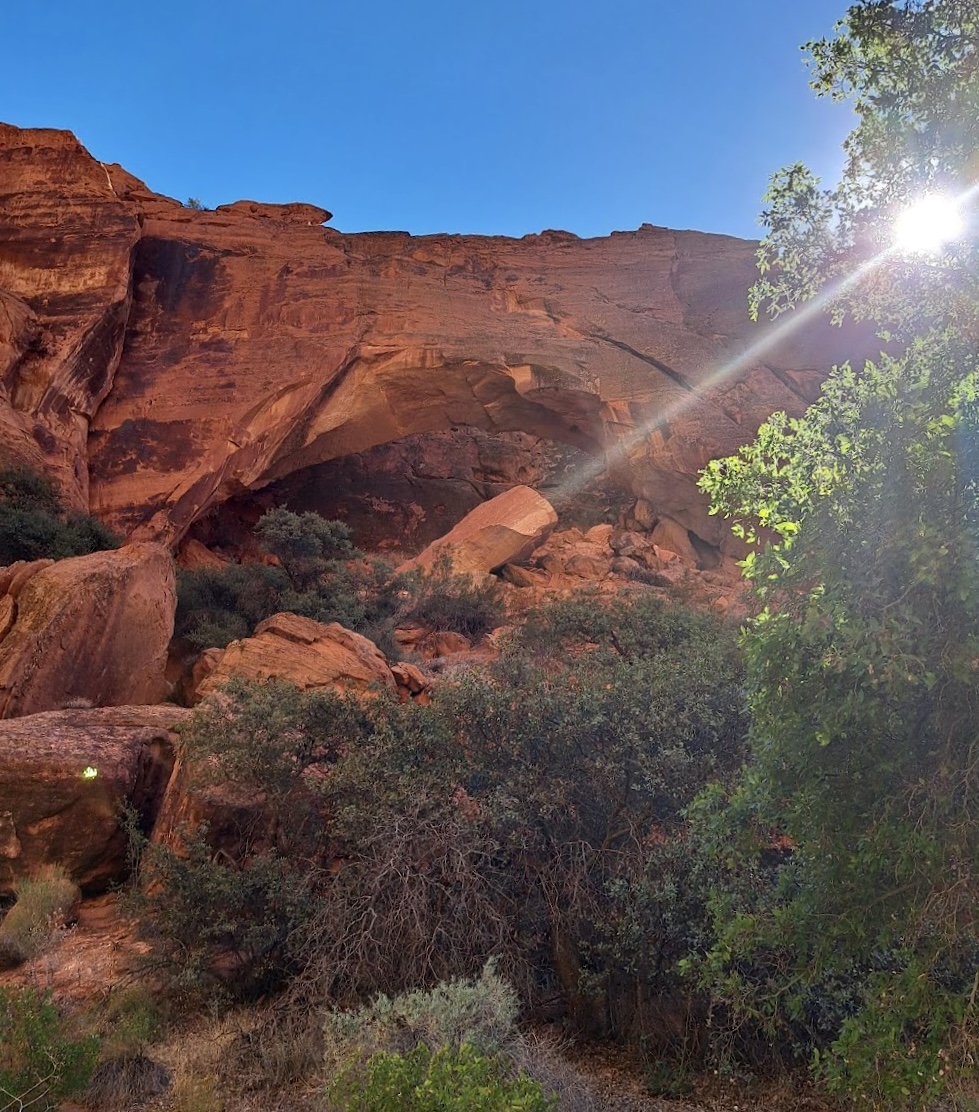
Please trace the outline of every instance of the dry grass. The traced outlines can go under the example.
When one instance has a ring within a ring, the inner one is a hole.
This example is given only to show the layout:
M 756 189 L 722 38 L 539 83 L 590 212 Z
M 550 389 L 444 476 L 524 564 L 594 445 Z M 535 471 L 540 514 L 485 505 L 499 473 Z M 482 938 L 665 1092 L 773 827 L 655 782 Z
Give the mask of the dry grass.
M 19 881 L 15 889 L 17 899 L 0 924 L 0 969 L 11 968 L 36 956 L 47 946 L 57 930 L 69 922 L 77 910 L 80 899 L 80 890 L 61 866 L 51 865 L 41 870 L 37 876 Z

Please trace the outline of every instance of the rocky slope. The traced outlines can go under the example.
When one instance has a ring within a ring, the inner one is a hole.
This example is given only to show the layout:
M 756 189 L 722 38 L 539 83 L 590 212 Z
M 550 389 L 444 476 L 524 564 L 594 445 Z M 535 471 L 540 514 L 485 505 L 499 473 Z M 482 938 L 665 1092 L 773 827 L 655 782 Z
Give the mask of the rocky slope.
M 515 239 L 444 235 L 415 238 L 402 233 L 342 234 L 322 226 L 330 214 L 311 205 L 264 205 L 244 201 L 202 213 L 153 193 L 120 167 L 98 164 L 69 132 L 0 127 L 0 458 L 32 464 L 55 476 L 71 501 L 139 538 L 178 542 L 193 524 L 222 502 L 341 458 L 412 436 L 469 428 L 497 433 L 515 431 L 577 447 L 649 505 L 714 544 L 722 537 L 694 489 L 694 475 L 709 457 L 734 450 L 776 408 L 798 412 L 812 399 L 828 367 L 852 348 L 851 339 L 825 326 L 798 329 L 777 344 L 747 318 L 744 293 L 755 275 L 752 242 L 654 227 L 587 241 L 559 231 Z

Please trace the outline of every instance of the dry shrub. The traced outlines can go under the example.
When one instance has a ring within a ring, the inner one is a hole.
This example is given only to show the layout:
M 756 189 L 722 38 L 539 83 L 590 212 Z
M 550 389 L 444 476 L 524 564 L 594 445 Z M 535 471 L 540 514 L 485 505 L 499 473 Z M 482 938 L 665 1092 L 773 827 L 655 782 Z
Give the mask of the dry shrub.
M 166 1092 L 171 1086 L 171 1072 L 166 1066 L 143 1054 L 112 1057 L 102 1062 L 95 1070 L 86 1092 L 86 1099 L 96 1107 L 102 1109 L 127 1109 Z
M 538 1083 L 544 1091 L 557 1097 L 560 1112 L 603 1112 L 605 1105 L 586 1078 L 565 1055 L 568 1048 L 552 1036 L 532 1031 L 519 1033 L 508 1048 L 508 1056 L 515 1071 L 523 1073 Z
M 230 1013 L 218 1018 L 204 1018 L 171 1030 L 165 1041 L 154 1045 L 154 1056 L 170 1070 L 171 1087 L 164 1106 L 167 1112 L 224 1112 L 227 1094 L 232 1087 L 222 1076 L 223 1066 L 230 1046 L 238 1039 L 251 1020 L 248 1013 Z
M 55 930 L 69 922 L 76 912 L 81 891 L 60 865 L 51 865 L 42 869 L 37 876 L 19 881 L 15 889 L 17 899 L 0 924 L 0 968 L 9 968 L 32 958 L 42 951 L 50 940 Z
M 392 816 L 389 828 L 377 831 L 342 868 L 307 937 L 308 975 L 318 979 L 323 997 L 344 1004 L 366 999 L 381 991 L 396 992 L 479 970 L 489 954 L 514 954 L 513 924 L 515 911 L 506 874 L 499 868 L 499 845 L 484 829 L 463 817 L 443 814 L 434 819 L 421 815 Z

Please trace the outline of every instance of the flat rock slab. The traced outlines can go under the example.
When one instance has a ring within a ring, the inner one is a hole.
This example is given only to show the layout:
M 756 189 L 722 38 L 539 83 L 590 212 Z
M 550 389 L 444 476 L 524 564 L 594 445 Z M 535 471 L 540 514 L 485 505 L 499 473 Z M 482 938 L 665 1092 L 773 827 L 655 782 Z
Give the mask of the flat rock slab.
M 197 693 L 202 698 L 235 677 L 259 682 L 274 678 L 285 680 L 303 689 L 332 688 L 339 690 L 362 690 L 375 685 L 394 692 L 395 680 L 386 659 L 373 642 L 337 623 L 322 623 L 291 613 L 279 613 L 259 623 L 252 637 L 231 642 L 214 668 L 200 686 Z

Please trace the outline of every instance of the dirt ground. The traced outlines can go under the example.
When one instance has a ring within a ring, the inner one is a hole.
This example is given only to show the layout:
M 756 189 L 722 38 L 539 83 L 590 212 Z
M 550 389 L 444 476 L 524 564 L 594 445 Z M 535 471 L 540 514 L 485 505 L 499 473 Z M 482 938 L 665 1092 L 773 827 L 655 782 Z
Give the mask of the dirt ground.
M 133 923 L 123 916 L 114 893 L 83 901 L 75 925 L 58 932 L 44 952 L 23 967 L 0 974 L 0 987 L 28 986 L 51 992 L 55 1000 L 68 1011 L 99 1007 L 113 991 L 142 984 L 146 976 L 141 967 L 151 947 L 137 936 Z M 785 1080 L 752 1087 L 712 1077 L 693 1078 L 682 1100 L 651 1095 L 643 1065 L 615 1046 L 567 1046 L 563 1053 L 594 1094 L 585 1112 L 823 1112 L 834 1106 Z M 232 1093 L 218 1080 L 222 1063 L 234 1038 L 249 1024 L 248 1012 L 216 1019 L 199 1019 L 187 1025 L 175 1024 L 166 1040 L 147 1048 L 147 1054 L 171 1070 L 172 1086 L 166 1095 L 116 1106 L 158 1112 L 316 1112 L 319 1108 L 319 1084 L 294 1086 L 271 1097 L 268 1093 Z M 96 1106 L 65 1105 L 64 1112 Z

